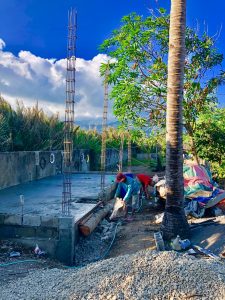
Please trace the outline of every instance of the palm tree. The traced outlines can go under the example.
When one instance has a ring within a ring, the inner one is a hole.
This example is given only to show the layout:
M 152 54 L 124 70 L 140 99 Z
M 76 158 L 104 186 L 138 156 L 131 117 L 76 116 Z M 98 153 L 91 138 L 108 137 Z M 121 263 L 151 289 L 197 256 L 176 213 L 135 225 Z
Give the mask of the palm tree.
M 186 16 L 186 0 L 171 0 L 170 28 L 169 35 L 169 47 L 168 70 L 167 93 L 167 109 L 166 126 L 167 130 L 166 139 L 166 171 L 167 193 L 166 205 L 165 212 L 161 228 L 164 239 L 168 240 L 177 235 L 179 235 L 183 238 L 189 236 L 189 226 L 184 213 L 183 204 L 184 193 L 183 180 L 183 160 L 182 137 L 182 111 L 183 89 L 184 66 L 185 50 L 185 38 Z

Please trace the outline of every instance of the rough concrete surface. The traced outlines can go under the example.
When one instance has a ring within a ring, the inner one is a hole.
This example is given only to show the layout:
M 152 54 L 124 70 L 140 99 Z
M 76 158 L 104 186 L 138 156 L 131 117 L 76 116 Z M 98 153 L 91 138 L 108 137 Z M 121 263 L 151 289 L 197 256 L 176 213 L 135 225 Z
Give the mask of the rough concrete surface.
M 192 225 L 196 225 L 197 223 L 197 226 L 191 230 L 191 240 L 192 244 L 196 244 L 202 247 L 210 250 L 214 253 L 218 255 L 225 252 L 225 216 L 220 216 L 215 218 L 211 218 L 193 219 L 192 221 Z M 204 223 L 206 221 L 209 223 Z
M 148 251 L 141 251 L 135 254 L 122 256 L 91 264 L 86 267 L 79 269 L 62 270 L 54 269 L 40 272 L 38 271 L 33 272 L 26 277 L 10 283 L 1 289 L 0 299 L 14 300 L 21 299 L 57 299 L 92 300 L 118 299 L 141 300 L 150 299 L 154 300 L 158 299 L 190 299 L 221 300 L 225 299 L 225 263 L 215 260 L 198 259 L 171 251 L 171 252 Z
M 24 207 L 23 214 L 48 215 L 57 215 L 61 214 L 62 186 L 62 175 L 56 175 L 58 176 L 53 176 L 39 180 L 22 184 L 9 188 L 0 191 L 0 213 L 21 214 L 22 208 L 20 202 L 20 195 L 24 195 Z M 80 215 L 87 213 L 85 209 L 85 205 L 90 205 L 88 204 L 75 203 L 82 198 L 87 199 L 98 199 L 98 194 L 100 190 L 100 184 L 101 176 L 98 174 L 72 174 L 72 196 L 73 200 L 72 207 L 73 215 L 81 209 L 84 208 L 85 212 L 79 212 Z M 106 184 L 108 184 L 114 179 L 114 175 L 106 175 Z M 90 207 L 86 209 L 90 210 Z

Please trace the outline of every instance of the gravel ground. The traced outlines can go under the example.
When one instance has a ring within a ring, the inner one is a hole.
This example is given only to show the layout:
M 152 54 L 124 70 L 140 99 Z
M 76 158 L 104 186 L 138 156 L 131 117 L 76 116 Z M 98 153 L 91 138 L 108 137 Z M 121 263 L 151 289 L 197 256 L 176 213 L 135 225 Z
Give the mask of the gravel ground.
M 79 242 L 75 248 L 75 265 L 77 266 L 81 266 L 94 262 L 99 259 L 106 255 L 115 234 L 115 230 L 116 230 L 117 235 L 120 229 L 120 228 L 119 224 L 117 227 L 115 222 L 108 222 L 105 218 L 97 227 L 94 232 L 87 237 L 82 237 L 81 235 Z
M 0 295 L 1 299 L 13 300 L 24 299 L 40 300 L 45 299 L 67 299 L 104 300 L 109 299 L 113 300 L 126 299 L 132 300 L 145 299 L 157 300 L 166 299 L 190 299 L 221 300 L 225 299 L 225 266 L 223 262 L 210 259 L 199 259 L 174 252 L 160 252 L 146 250 L 148 251 L 141 251 L 135 254 L 122 256 L 94 263 L 80 269 L 73 269 L 63 270 L 55 269 L 43 271 L 34 271 L 26 277 L 10 283 L 1 289 Z

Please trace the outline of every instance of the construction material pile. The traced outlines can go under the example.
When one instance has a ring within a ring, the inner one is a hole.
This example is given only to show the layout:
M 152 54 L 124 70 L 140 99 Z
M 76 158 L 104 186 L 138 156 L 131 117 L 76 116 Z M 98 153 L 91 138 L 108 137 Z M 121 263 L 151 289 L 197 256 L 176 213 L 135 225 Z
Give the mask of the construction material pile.
M 190 163 L 188 164 L 184 164 L 183 169 L 184 183 L 185 211 L 186 215 L 190 215 L 197 218 L 204 216 L 207 209 L 210 209 L 213 216 L 223 215 L 225 212 L 225 191 L 219 188 L 217 183 L 213 180 L 212 175 L 208 167 L 202 165 L 198 165 L 194 163 Z M 161 198 L 166 199 L 166 183 L 165 178 L 156 184 L 155 187 Z
M 20 299 L 86 299 L 102 300 L 109 299 L 127 299 L 131 300 L 146 299 L 208 299 L 225 299 L 225 266 L 223 262 L 213 259 L 199 259 L 174 252 L 141 251 L 135 254 L 122 256 L 91 264 L 86 267 L 79 269 L 61 270 L 55 269 L 43 271 L 36 271 L 30 274 L 25 278 L 10 283 L 1 290 L 1 299 L 13 300 Z

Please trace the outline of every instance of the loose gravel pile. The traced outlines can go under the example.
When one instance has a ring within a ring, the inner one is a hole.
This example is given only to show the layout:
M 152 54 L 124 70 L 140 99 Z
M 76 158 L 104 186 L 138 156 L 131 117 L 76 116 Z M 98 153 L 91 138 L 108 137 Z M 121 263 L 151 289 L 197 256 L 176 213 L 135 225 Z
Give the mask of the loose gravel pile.
M 135 300 L 139 299 L 143 300 L 148 299 L 154 300 L 169 299 L 190 299 L 221 300 L 225 299 L 225 266 L 223 262 L 210 259 L 199 259 L 174 252 L 141 251 L 135 254 L 122 256 L 91 264 L 86 267 L 76 270 L 73 269 L 65 270 L 54 269 L 41 272 L 35 271 L 25 278 L 10 283 L 0 291 L 0 295 L 1 299 L 13 300 L 22 299 L 67 299 L 104 300 L 108 299 L 115 300 L 124 299 Z
M 76 252 L 75 261 L 75 265 L 80 266 L 88 264 L 96 261 L 104 256 L 109 248 L 115 234 L 115 229 L 118 234 L 120 228 L 116 228 L 116 223 L 112 222 L 112 223 L 107 221 L 105 218 L 97 227 L 94 232 L 87 237 L 80 237 L 79 242 L 75 248 L 75 254 Z

